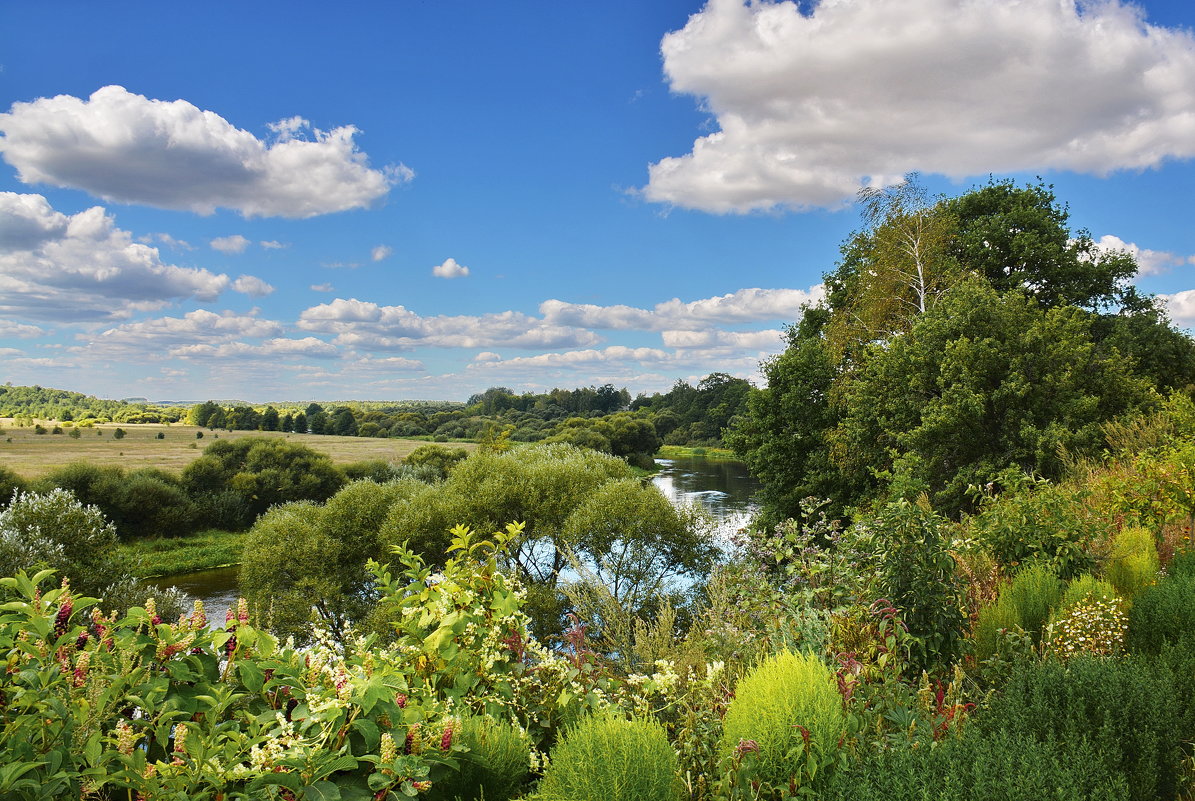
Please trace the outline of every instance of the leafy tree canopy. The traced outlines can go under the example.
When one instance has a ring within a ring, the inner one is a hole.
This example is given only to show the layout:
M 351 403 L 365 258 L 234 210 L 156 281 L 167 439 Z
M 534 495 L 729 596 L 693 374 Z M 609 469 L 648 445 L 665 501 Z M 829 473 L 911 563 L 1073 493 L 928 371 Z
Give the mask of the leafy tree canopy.
M 799 515 L 801 499 L 811 494 L 832 499 L 837 513 L 887 497 L 930 491 L 942 511 L 957 513 L 967 505 L 966 486 L 990 481 L 1008 466 L 1053 478 L 1060 471 L 1059 447 L 1090 454 L 1102 446 L 1099 423 L 1157 402 L 1158 392 L 1195 385 L 1195 341 L 1174 330 L 1153 300 L 1139 295 L 1129 283 L 1137 268 L 1130 253 L 1099 250 L 1086 232 L 1069 230 L 1067 210 L 1043 183 L 1019 187 L 1008 181 L 994 181 L 956 198 L 929 199 L 912 178 L 903 185 L 861 195 L 866 227 L 846 240 L 838 266 L 825 276 L 826 296 L 790 330 L 788 349 L 762 366 L 769 386 L 754 392 L 728 440 L 764 484 L 765 517 L 771 521 Z

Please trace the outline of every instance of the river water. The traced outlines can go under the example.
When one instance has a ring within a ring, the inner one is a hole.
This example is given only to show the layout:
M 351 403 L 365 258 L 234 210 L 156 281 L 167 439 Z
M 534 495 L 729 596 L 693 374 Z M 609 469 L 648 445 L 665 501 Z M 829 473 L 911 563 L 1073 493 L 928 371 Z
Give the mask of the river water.
M 652 479 L 654 485 L 674 504 L 701 504 L 716 521 L 715 537 L 720 544 L 725 543 L 739 529 L 745 526 L 758 507 L 754 499 L 760 485 L 748 472 L 744 464 L 735 460 L 706 458 L 693 456 L 668 460 L 658 459 L 659 471 Z M 216 625 L 221 625 L 228 609 L 238 599 L 238 567 L 229 567 L 161 578 L 152 582 L 161 587 L 174 586 L 191 596 L 203 600 L 208 618 Z

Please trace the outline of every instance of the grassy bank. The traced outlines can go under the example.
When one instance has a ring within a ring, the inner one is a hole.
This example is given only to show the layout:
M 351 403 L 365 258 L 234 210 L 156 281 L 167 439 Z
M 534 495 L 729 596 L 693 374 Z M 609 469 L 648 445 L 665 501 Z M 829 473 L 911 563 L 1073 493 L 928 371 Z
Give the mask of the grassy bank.
M 36 434 L 34 427 L 17 427 L 10 418 L 0 419 L 0 463 L 27 478 L 36 478 L 68 464 L 79 461 L 120 466 L 127 470 L 149 467 L 178 472 L 200 456 L 204 447 L 216 439 L 238 439 L 246 437 L 279 437 L 303 444 L 328 455 L 334 463 L 339 464 L 370 460 L 400 461 L 425 442 L 420 440 L 302 434 L 255 431 L 213 431 L 183 424 L 103 424 L 80 429 L 78 439 L 69 436 L 70 427 L 62 425 L 62 434 Z M 452 442 L 445 447 L 474 449 L 475 443 Z M 49 431 L 54 430 L 55 422 L 39 421 Z M 118 427 L 126 433 L 122 439 L 116 439 L 114 435 Z
M 711 459 L 733 459 L 737 458 L 732 450 L 724 448 L 664 445 L 655 455 L 656 458 L 671 459 L 675 458 L 696 457 Z
M 244 540 L 248 532 L 230 532 L 213 529 L 196 533 L 185 537 L 137 540 L 121 544 L 117 556 L 126 564 L 130 565 L 133 573 L 142 578 L 174 575 L 202 570 L 218 568 L 240 563 Z

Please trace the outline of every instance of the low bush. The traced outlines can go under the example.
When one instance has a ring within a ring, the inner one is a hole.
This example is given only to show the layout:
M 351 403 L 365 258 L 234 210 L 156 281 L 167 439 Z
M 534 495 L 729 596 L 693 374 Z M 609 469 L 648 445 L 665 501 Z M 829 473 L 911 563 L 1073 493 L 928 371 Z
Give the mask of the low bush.
M 1009 631 L 1020 627 L 1020 615 L 1010 599 L 998 598 L 996 602 L 980 609 L 973 631 L 973 638 L 975 655 L 978 661 L 983 662 L 997 653 L 1000 641 L 1000 632 Z
M 459 754 L 456 772 L 446 774 L 433 784 L 425 797 L 431 801 L 508 801 L 516 796 L 530 772 L 531 758 L 530 742 L 527 734 L 511 724 L 481 717 L 465 716 L 455 726 L 452 742 L 465 746 L 469 751 Z
M 1138 527 L 1129 527 L 1121 530 L 1113 536 L 1110 556 L 1105 566 L 1105 576 L 1123 598 L 1131 600 L 1144 588 L 1156 582 L 1160 566 L 1160 562 L 1154 537 L 1152 533 L 1146 529 Z
M 1061 599 L 1063 587 L 1061 582 L 1052 567 L 1040 562 L 1030 564 L 1019 571 L 1013 578 L 1011 583 L 1001 594 L 1002 599 L 1007 595 L 1008 601 L 1017 612 L 1021 627 L 1033 636 L 1035 643 L 1040 641 L 1043 629 L 1052 611 Z
M 797 654 L 785 651 L 765 659 L 739 682 L 735 689 L 735 697 L 724 718 L 720 751 L 724 761 L 746 781 L 763 783 L 775 788 L 822 786 L 838 758 L 839 741 L 845 729 L 843 707 L 833 672 L 812 653 Z
M 1195 577 L 1171 576 L 1139 593 L 1129 613 L 1128 647 L 1135 652 L 1153 654 L 1159 653 L 1165 643 L 1172 643 L 1195 632 Z
M 1174 577 L 1195 577 L 1195 550 L 1189 549 L 1177 552 L 1167 566 L 1167 575 Z
M 948 666 L 961 651 L 966 622 L 962 613 L 963 592 L 953 556 L 949 552 L 950 541 L 944 530 L 945 520 L 927 508 L 903 500 L 884 506 L 872 522 L 882 544 L 880 591 L 900 612 L 900 616 L 910 635 L 909 662 L 914 673 Z
M 586 717 L 566 731 L 563 738 L 552 751 L 550 763 L 540 783 L 538 797 L 542 801 L 679 801 L 682 795 L 676 756 L 662 726 L 656 722 L 642 719 L 628 720 L 609 714 L 597 714 Z
M 1030 636 L 1035 644 L 1040 642 L 1043 629 L 1051 613 L 1062 597 L 1062 584 L 1050 565 L 1041 562 L 1028 565 L 1013 577 L 1012 582 L 1001 590 L 995 603 L 980 609 L 973 631 L 975 655 L 980 662 L 984 661 L 996 654 L 1001 631 L 1011 631 L 1018 627 Z
M 1064 608 L 1072 606 L 1080 601 L 1092 599 L 1107 601 L 1118 597 L 1115 589 L 1110 583 L 1097 579 L 1090 574 L 1086 573 L 1076 577 L 1067 583 L 1058 606 Z
M 0 507 L 8 505 L 13 499 L 16 493 L 25 491 L 27 488 L 27 483 L 17 474 L 6 467 L 0 466 Z
M 1008 732 L 981 733 L 972 729 L 960 738 L 943 741 L 933 748 L 900 747 L 867 751 L 858 762 L 839 772 L 824 801 L 1036 801 L 1127 801 L 1130 797 L 1126 779 L 1106 769 L 1088 743 L 1036 742 Z
M 1080 656 L 1063 663 L 1053 659 L 1019 668 L 995 699 L 985 714 L 977 716 L 974 723 L 990 736 L 1000 732 L 1038 744 L 1055 743 L 1069 750 L 1091 745 L 1090 770 L 1124 775 L 1129 787 L 1129 798 L 1139 801 L 1174 798 L 1177 790 L 1181 734 L 1173 681 L 1168 671 L 1158 671 L 1153 664 L 1140 660 Z
M 1124 648 L 1128 625 L 1122 601 L 1116 598 L 1106 600 L 1090 596 L 1064 608 L 1054 616 L 1048 629 L 1047 650 L 1061 658 L 1067 658 L 1081 654 L 1111 656 L 1119 654 Z

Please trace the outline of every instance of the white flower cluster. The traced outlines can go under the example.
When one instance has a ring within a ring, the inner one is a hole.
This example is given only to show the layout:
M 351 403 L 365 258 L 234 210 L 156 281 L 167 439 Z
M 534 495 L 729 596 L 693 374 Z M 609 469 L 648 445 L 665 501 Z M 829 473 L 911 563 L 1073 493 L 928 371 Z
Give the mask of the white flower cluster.
M 1120 599 L 1103 600 L 1095 597 L 1089 597 L 1070 606 L 1050 625 L 1048 633 L 1049 648 L 1060 657 L 1067 657 L 1085 653 L 1109 656 L 1117 654 L 1123 649 L 1128 628 L 1127 616 Z

